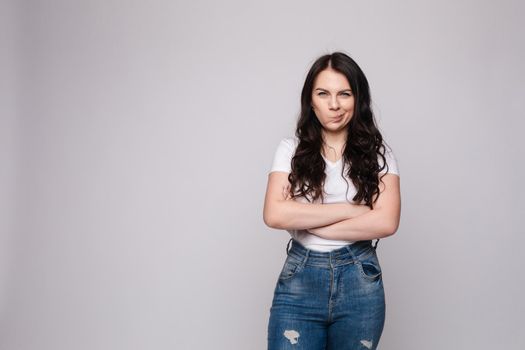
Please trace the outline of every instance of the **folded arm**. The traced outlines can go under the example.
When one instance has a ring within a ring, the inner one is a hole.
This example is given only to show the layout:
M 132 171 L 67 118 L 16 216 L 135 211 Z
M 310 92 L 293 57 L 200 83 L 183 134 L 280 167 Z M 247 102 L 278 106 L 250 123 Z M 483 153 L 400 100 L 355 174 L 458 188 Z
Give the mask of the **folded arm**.
M 354 218 L 366 212 L 372 211 L 366 206 L 347 203 L 316 204 L 312 203 L 304 203 L 293 200 L 287 195 L 290 184 L 288 180 L 288 173 L 284 172 L 276 171 L 269 174 L 264 205 L 263 216 L 263 220 L 267 226 L 277 229 L 308 229 L 333 224 L 347 219 Z
M 382 179 L 384 183 L 379 183 L 380 193 L 379 197 L 374 204 L 374 209 L 361 215 L 335 223 L 315 228 L 309 229 L 308 231 L 318 236 L 326 239 L 341 240 L 349 240 L 353 241 L 374 239 L 381 238 L 394 234 L 397 230 L 399 225 L 401 205 L 400 196 L 400 180 L 398 175 L 392 174 L 386 174 Z

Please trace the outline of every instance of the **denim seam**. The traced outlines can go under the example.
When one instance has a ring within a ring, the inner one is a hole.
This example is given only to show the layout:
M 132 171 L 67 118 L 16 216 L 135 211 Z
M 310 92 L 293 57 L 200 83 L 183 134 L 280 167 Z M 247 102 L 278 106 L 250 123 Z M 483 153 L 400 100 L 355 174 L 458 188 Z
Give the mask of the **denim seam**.
M 363 254 L 356 257 L 356 260 L 361 261 L 361 259 L 365 259 L 372 255 L 374 252 L 373 248 L 372 250 L 371 250 L 367 253 L 363 255 Z
M 361 273 L 365 278 L 369 280 L 374 281 L 379 278 L 382 274 L 381 268 L 380 270 L 379 268 L 380 272 L 379 273 L 372 276 L 368 275 L 365 273 L 363 268 L 362 263 L 359 263 L 359 269 Z
M 304 265 L 306 266 L 322 268 L 325 268 L 330 269 L 330 265 L 324 264 L 319 264 L 310 262 L 306 264 Z M 334 267 L 335 268 L 336 268 L 352 264 L 356 264 L 359 262 L 356 260 L 352 260 L 342 263 L 333 265 Z
M 308 259 L 309 254 L 309 250 L 307 250 L 305 255 L 303 256 L 298 259 L 292 255 L 288 254 L 288 258 L 292 260 L 293 262 L 297 264 L 297 266 L 294 271 L 293 274 L 285 278 L 278 278 L 279 280 L 284 281 L 288 280 L 292 278 L 297 274 L 302 271 L 305 267 Z
M 369 257 L 372 256 L 375 251 L 376 250 L 372 250 L 372 251 L 368 253 L 363 256 L 359 256 L 358 263 L 361 274 L 366 278 L 373 281 L 377 279 L 378 279 L 378 277 L 382 275 L 382 270 L 380 266 L 378 267 L 379 273 L 372 276 L 368 275 L 365 273 L 362 265 L 364 260 Z M 374 265 L 375 267 L 375 264 L 371 264 Z
M 332 262 L 332 258 L 331 253 L 329 257 L 330 271 L 330 285 L 329 290 L 330 292 L 328 304 L 328 322 L 331 322 L 332 320 L 333 301 L 332 296 L 333 298 L 334 278 L 335 270 Z

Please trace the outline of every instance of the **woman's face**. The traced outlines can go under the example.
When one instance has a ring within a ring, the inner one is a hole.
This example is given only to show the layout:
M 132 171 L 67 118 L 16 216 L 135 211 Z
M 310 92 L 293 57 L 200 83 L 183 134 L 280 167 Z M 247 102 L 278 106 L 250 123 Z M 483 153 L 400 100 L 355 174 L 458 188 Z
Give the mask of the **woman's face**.
M 355 102 L 353 93 L 346 76 L 330 68 L 327 68 L 319 73 L 315 79 L 312 94 L 312 107 L 319 121 L 325 130 L 335 132 L 343 130 L 349 122 L 353 115 Z

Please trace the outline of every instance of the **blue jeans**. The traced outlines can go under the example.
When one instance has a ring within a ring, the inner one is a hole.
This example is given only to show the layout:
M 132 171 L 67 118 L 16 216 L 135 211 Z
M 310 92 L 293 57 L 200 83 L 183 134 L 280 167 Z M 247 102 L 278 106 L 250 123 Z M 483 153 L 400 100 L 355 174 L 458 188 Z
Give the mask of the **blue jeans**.
M 375 350 L 382 334 L 385 317 L 385 298 L 380 265 L 376 253 L 376 246 L 372 246 L 370 240 L 356 242 L 329 252 L 321 252 L 308 249 L 295 240 L 291 239 L 292 245 L 276 283 L 268 326 L 268 350 L 290 349 L 327 350 L 362 349 Z

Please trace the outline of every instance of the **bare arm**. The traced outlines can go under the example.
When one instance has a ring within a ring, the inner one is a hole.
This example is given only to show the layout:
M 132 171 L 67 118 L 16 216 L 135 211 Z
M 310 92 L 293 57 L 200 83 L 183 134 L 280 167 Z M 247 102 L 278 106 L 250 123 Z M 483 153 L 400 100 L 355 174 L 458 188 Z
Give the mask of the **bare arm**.
M 397 230 L 399 225 L 401 205 L 400 196 L 400 181 L 399 176 L 392 174 L 386 174 L 383 179 L 384 184 L 380 183 L 380 195 L 377 201 L 374 205 L 374 209 L 357 217 L 346 219 L 336 223 L 307 230 L 322 238 L 337 240 L 348 240 L 355 241 L 382 238 L 394 234 Z
M 288 197 L 286 193 L 290 185 L 288 181 L 288 173 L 277 171 L 269 173 L 264 205 L 263 220 L 267 226 L 278 229 L 306 229 L 333 224 L 343 220 L 356 217 L 371 210 L 363 205 L 358 205 L 347 203 L 317 204 L 296 202 Z

